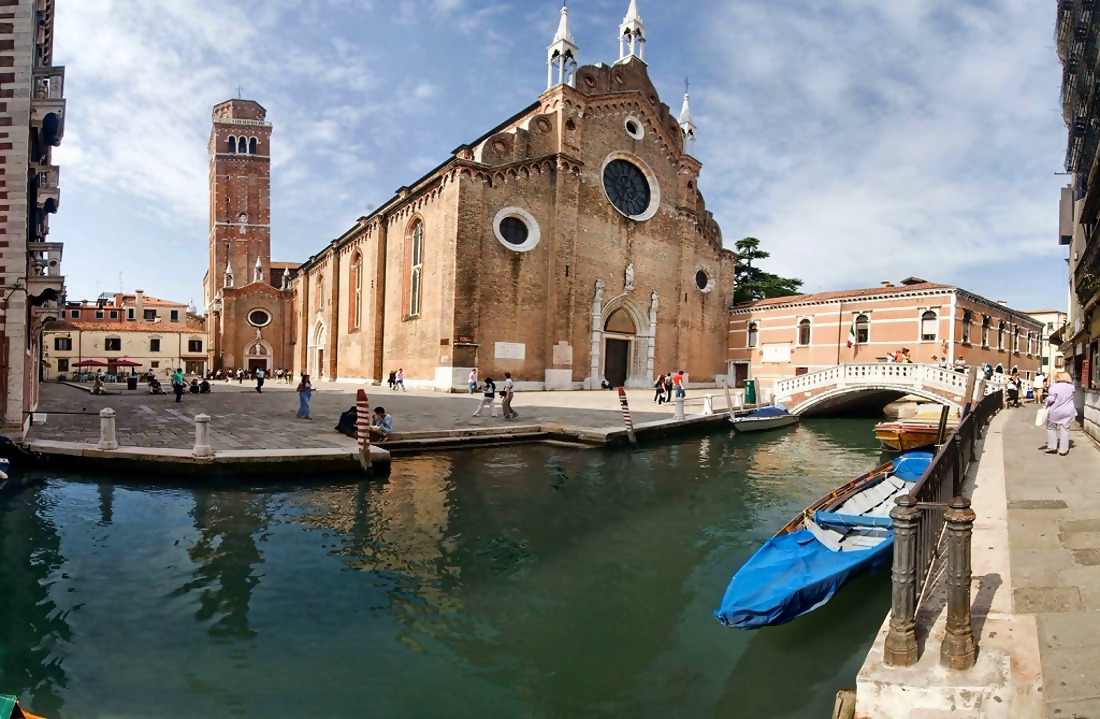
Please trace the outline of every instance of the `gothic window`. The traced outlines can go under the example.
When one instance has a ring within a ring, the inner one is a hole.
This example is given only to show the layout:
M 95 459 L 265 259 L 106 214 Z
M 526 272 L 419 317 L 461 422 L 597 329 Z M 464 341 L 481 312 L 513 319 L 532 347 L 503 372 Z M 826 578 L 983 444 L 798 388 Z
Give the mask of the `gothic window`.
M 650 203 L 650 186 L 643 172 L 635 165 L 623 159 L 614 159 L 604 168 L 603 179 L 605 192 L 612 203 L 620 212 L 629 217 L 636 217 L 645 213 Z
M 747 334 L 747 347 L 754 348 L 758 345 L 758 335 L 759 329 L 757 323 L 754 322 L 749 324 Z
M 869 341 L 869 317 L 865 314 L 859 314 L 855 321 L 855 344 L 867 344 Z
M 970 326 L 972 322 L 972 310 L 963 310 L 963 321 L 961 337 L 962 344 L 970 344 Z
M 318 309 L 324 308 L 324 283 L 323 278 L 318 278 L 317 286 L 316 305 Z
M 798 324 L 798 345 L 809 345 L 811 341 L 811 321 L 808 319 L 801 319 Z
M 998 324 L 997 339 L 997 346 L 998 350 L 1004 350 L 1004 344 L 1005 322 L 1000 320 Z
M 408 316 L 413 317 L 418 316 L 420 312 L 422 275 L 423 267 L 423 223 L 418 219 L 414 221 L 409 241 L 408 305 Z
M 352 328 L 356 329 L 361 326 L 362 318 L 362 291 L 363 261 L 362 254 L 357 252 L 354 257 L 351 267 L 351 285 L 353 289 L 352 305 Z
M 227 140 L 228 152 L 236 154 L 237 150 L 237 144 L 236 137 L 230 135 Z
M 921 341 L 935 341 L 937 338 L 938 322 L 937 313 L 931 310 L 927 310 L 921 314 Z
M 983 315 L 981 333 L 981 341 L 982 347 L 988 347 L 988 337 L 990 326 L 990 317 Z
M 248 152 L 250 154 L 257 154 L 257 137 L 253 137 L 249 139 Z
M 1013 328 L 1013 338 L 1012 351 L 1019 354 L 1020 348 L 1020 331 L 1018 327 Z

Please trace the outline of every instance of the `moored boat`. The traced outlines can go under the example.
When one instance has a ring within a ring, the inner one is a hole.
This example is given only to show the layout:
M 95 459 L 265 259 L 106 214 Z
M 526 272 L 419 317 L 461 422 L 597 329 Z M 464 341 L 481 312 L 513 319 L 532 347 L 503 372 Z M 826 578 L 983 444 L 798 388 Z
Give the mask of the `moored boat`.
M 911 485 L 924 473 L 932 459 L 931 452 L 911 452 L 900 456 L 858 477 L 813 503 L 765 542 L 733 576 L 714 616 L 728 626 L 746 629 L 787 622 L 826 603 L 849 578 L 891 561 L 893 530 L 889 513 L 896 497 L 909 491 Z
M 936 443 L 938 436 L 938 422 L 933 423 L 919 420 L 899 420 L 876 424 L 873 429 L 874 435 L 878 439 L 883 450 L 892 452 L 907 451 L 931 446 Z M 949 421 L 947 426 L 949 430 L 957 426 L 957 421 Z
M 785 408 L 778 406 L 770 406 L 757 409 L 745 415 L 729 418 L 736 432 L 760 431 L 779 428 L 795 424 L 799 421 L 798 416 L 790 414 Z
M 44 719 L 44 718 L 26 711 L 19 703 L 17 697 L 13 695 L 6 695 L 0 694 L 0 719 Z

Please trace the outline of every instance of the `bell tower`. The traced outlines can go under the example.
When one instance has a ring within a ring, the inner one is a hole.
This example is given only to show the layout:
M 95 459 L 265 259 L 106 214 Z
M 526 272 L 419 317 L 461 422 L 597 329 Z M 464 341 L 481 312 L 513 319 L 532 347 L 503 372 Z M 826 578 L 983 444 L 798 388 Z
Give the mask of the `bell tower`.
M 209 170 L 210 197 L 209 262 L 205 285 L 205 298 L 208 314 L 211 304 L 226 282 L 241 287 L 256 281 L 268 282 L 270 262 L 270 136 L 273 128 L 266 120 L 266 110 L 254 100 L 232 99 L 214 106 L 208 150 L 210 159 Z

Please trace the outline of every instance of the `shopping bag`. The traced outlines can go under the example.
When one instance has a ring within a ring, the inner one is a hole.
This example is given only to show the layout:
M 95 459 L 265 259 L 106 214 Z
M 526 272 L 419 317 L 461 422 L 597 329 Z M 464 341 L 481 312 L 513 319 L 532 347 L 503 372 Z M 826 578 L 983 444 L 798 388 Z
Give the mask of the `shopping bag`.
M 1045 407 L 1042 407 L 1037 410 L 1035 421 L 1035 427 L 1045 427 L 1047 423 L 1049 409 Z

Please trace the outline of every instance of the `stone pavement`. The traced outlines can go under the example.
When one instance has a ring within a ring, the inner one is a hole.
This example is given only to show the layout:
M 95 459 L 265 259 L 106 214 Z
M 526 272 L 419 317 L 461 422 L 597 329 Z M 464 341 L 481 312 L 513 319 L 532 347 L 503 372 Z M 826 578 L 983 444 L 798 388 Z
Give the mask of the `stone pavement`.
M 1036 615 L 1047 717 L 1054 719 L 1100 719 L 1100 452 L 1090 438 L 1074 425 L 1071 436 L 1073 444 L 1067 456 L 1044 454 L 1046 430 L 1033 427 L 1035 405 L 1025 405 L 1023 409 L 1004 410 L 1009 415 L 1003 429 L 1004 460 L 1014 612 Z
M 145 389 L 96 396 L 74 387 L 53 383 L 42 384 L 38 412 L 49 415 L 45 424 L 32 426 L 28 439 L 97 443 L 99 438 L 99 411 L 107 406 L 116 410 L 118 442 L 124 446 L 188 449 L 194 445 L 194 414 L 205 413 L 211 416 L 211 443 L 215 450 L 237 450 L 348 447 L 355 441 L 332 430 L 342 412 L 354 404 L 356 385 L 349 383 L 323 383 L 314 393 L 311 404 L 313 422 L 294 418 L 299 401 L 293 385 L 265 384 L 263 393 L 256 393 L 253 384 L 215 383 L 211 395 L 184 395 L 182 403 L 175 403 L 173 395 L 149 395 Z M 508 421 L 487 416 L 471 418 L 480 396 L 419 391 L 393 392 L 384 387 L 367 387 L 372 407 L 381 403 L 395 417 L 395 431 L 448 430 L 474 427 L 509 427 Z M 559 423 L 583 428 L 622 427 L 623 421 L 616 393 L 608 391 L 518 392 L 513 403 L 523 424 Z M 656 407 L 651 390 L 632 390 L 628 392 L 635 423 L 671 417 L 671 405 Z M 716 409 L 725 406 L 719 390 L 715 394 Z M 704 392 L 689 390 L 689 397 L 700 398 Z

